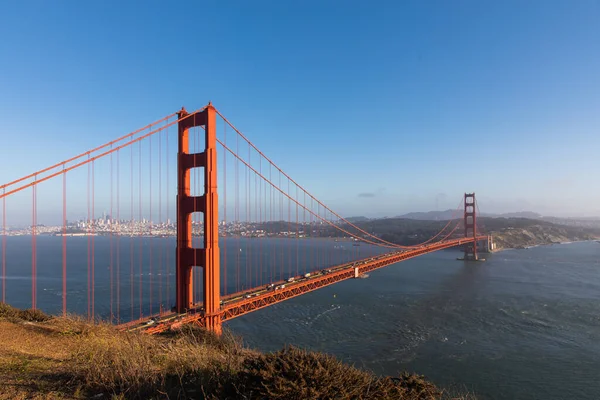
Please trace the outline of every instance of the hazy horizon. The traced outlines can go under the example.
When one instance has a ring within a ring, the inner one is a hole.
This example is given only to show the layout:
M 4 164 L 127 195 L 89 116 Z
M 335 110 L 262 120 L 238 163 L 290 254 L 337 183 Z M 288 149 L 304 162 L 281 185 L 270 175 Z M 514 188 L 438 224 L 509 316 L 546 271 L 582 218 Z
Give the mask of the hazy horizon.
M 0 45 L 5 62 L 0 69 L 0 161 L 0 185 L 109 141 L 186 106 L 188 111 L 205 105 L 209 100 L 287 173 L 340 215 L 391 216 L 412 212 L 454 208 L 464 192 L 476 192 L 482 213 L 500 213 L 526 211 L 561 217 L 600 216 L 600 186 L 593 182 L 600 169 L 600 111 L 600 2 L 517 2 L 381 2 L 378 7 L 365 7 L 363 2 L 328 3 L 318 2 L 286 3 L 263 1 L 235 5 L 185 3 L 176 8 L 164 3 L 137 4 L 116 2 L 74 2 L 63 8 L 49 2 L 23 2 L 6 3 L 0 16 L 0 34 L 6 38 Z M 85 172 L 69 175 L 69 220 L 86 216 Z M 52 190 L 41 189 L 38 205 L 39 223 L 50 210 L 61 217 L 60 181 Z M 9 222 L 31 219 L 30 193 L 9 201 Z M 180 11 L 202 17 L 201 29 L 192 23 L 181 24 Z M 105 192 L 97 194 L 96 215 L 109 208 Z M 169 194 L 174 209 L 174 179 L 171 178 Z M 104 167 L 96 165 L 98 181 Z
M 451 208 L 443 209 L 417 209 L 387 214 L 378 212 L 349 214 L 339 213 L 342 218 L 351 218 L 362 217 L 375 219 L 382 218 L 397 218 L 407 214 L 416 213 L 424 213 L 437 212 L 442 213 L 455 210 Z M 535 213 L 543 217 L 549 217 L 579 219 L 592 219 L 596 218 L 600 219 L 600 215 L 578 215 L 556 214 L 545 214 L 530 210 L 494 212 L 480 210 L 480 215 L 494 217 L 506 214 L 515 214 L 524 212 Z M 31 225 L 31 221 L 30 217 L 22 216 L 15 214 L 7 218 L 7 228 L 27 227 Z M 62 225 L 61 220 L 56 217 L 55 212 L 47 217 L 42 210 L 38 215 L 38 224 L 50 226 L 55 225 Z M 87 220 L 87 214 L 83 213 L 79 215 L 72 215 L 67 217 L 68 223 L 83 220 Z M 161 222 L 166 223 L 168 219 L 174 224 L 176 217 L 174 212 L 169 216 L 165 215 L 161 218 Z M 103 214 L 110 215 L 105 209 L 97 209 L 94 220 L 100 218 Z M 240 215 L 239 221 L 248 223 L 248 219 L 244 215 Z M 462 211 L 459 211 L 456 218 L 462 218 Z M 131 220 L 127 217 L 121 216 L 120 220 Z M 153 224 L 160 221 L 156 218 L 152 218 Z M 229 217 L 226 222 L 232 222 L 236 220 Z M 256 218 L 250 218 L 250 222 L 257 222 Z M 223 220 L 223 211 L 220 214 L 220 220 Z M 142 219 L 148 220 L 148 216 L 142 216 Z M 0 220 L 0 235 L 2 234 L 1 225 L 1 217 Z M 137 216 L 134 216 L 134 221 L 139 220 Z M 314 216 L 311 221 L 315 221 L 318 219 Z M 233 211 L 229 211 L 229 215 L 233 215 Z M 304 222 L 301 217 L 298 222 Z M 196 219 L 193 221 L 200 221 L 200 219 Z M 332 220 L 336 220 L 335 216 Z M 306 221 L 310 221 L 307 217 Z

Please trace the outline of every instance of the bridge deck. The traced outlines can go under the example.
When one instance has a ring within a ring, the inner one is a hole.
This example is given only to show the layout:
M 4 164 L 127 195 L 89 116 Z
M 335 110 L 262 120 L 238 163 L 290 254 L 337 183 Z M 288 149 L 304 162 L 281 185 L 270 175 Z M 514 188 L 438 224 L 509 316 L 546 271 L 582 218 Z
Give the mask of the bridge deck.
M 233 294 L 223 298 L 220 311 L 223 322 L 268 306 L 338 282 L 346 279 L 355 278 L 356 274 L 361 275 L 374 270 L 425 254 L 481 240 L 486 240 L 488 236 L 479 236 L 475 239 L 471 238 L 463 238 L 448 240 L 405 251 L 397 251 L 332 267 L 312 273 L 309 277 L 296 277 L 293 282 L 282 281 L 250 290 Z M 205 316 L 203 308 L 201 305 L 185 314 L 169 313 L 130 322 L 119 326 L 126 330 L 144 330 L 149 334 L 158 333 L 188 323 L 195 323 L 202 326 Z

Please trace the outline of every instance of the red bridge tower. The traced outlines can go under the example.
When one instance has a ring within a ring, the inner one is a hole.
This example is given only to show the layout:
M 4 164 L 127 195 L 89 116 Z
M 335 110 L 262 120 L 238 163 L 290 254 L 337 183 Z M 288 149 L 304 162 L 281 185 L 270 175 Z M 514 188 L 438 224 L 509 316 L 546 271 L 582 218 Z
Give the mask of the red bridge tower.
M 477 238 L 476 217 L 476 206 L 475 193 L 465 193 L 464 198 L 464 225 L 465 237 L 468 238 L 472 237 Z M 464 259 L 470 261 L 474 261 L 478 260 L 477 247 L 477 242 L 476 240 L 464 246 Z
M 207 108 L 189 115 L 184 108 L 179 112 L 178 135 L 177 242 L 176 259 L 176 311 L 182 313 L 193 308 L 193 290 L 192 267 L 203 267 L 203 297 L 206 329 L 221 334 L 220 293 L 220 266 L 218 236 L 217 152 L 216 147 L 216 111 L 210 102 Z M 205 126 L 205 149 L 203 153 L 189 154 L 189 127 Z M 192 216 L 193 212 L 202 212 L 204 225 L 204 248 L 192 248 Z M 190 196 L 190 169 L 204 167 L 204 194 L 200 196 Z

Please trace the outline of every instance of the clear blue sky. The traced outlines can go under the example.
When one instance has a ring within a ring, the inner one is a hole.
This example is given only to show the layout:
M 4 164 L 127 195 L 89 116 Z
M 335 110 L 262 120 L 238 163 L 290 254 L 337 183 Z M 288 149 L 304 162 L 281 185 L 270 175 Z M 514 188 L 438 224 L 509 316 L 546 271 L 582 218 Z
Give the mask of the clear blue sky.
M 600 2 L 589 0 L 567 1 L 391 1 L 387 2 L 313 1 L 194 2 L 132 1 L 4 1 L 0 7 L 0 181 L 4 183 L 112 139 L 182 107 L 193 109 L 211 101 L 296 180 L 341 214 L 381 216 L 436 208 L 453 208 L 464 191 L 476 191 L 481 205 L 488 212 L 531 210 L 553 215 L 600 215 Z

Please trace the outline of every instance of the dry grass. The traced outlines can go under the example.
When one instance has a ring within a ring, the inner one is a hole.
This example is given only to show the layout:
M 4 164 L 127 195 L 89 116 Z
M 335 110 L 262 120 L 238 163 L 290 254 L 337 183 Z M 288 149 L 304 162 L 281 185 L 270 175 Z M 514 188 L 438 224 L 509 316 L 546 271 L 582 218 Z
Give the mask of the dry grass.
M 73 340 L 61 336 L 45 323 L 31 322 L 32 316 L 40 314 L 25 311 L 11 310 L 0 304 L 0 377 L 0 399 L 39 399 L 72 398 L 75 391 L 64 391 L 64 385 L 69 381 L 67 368 L 65 364 L 70 356 L 69 346 Z M 21 314 L 25 319 L 18 318 Z M 35 318 L 44 320 L 49 318 Z
M 116 332 L 111 326 L 102 326 L 82 336 L 77 342 L 77 348 L 73 355 L 73 372 L 81 381 L 85 387 L 93 391 L 117 394 L 123 394 L 128 398 L 146 398 L 162 393 L 170 396 L 181 397 L 187 392 L 203 391 L 212 393 L 220 383 L 220 377 L 224 374 L 235 374 L 241 366 L 244 359 L 254 352 L 243 349 L 241 345 L 229 335 L 223 338 L 217 338 L 197 328 L 188 327 L 178 334 L 154 337 L 135 333 Z
M 16 322 L 20 321 L 43 322 L 52 318 L 39 310 L 30 309 L 22 310 L 15 308 L 3 303 L 0 303 L 0 317 L 7 320 Z
M 397 399 L 424 400 L 450 398 L 432 384 L 418 376 L 405 374 L 397 378 L 379 377 L 344 364 L 325 354 L 308 352 L 292 347 L 270 354 L 264 354 L 244 348 L 239 339 L 227 333 L 220 338 L 195 327 L 187 327 L 178 333 L 155 336 L 117 331 L 114 327 L 103 324 L 90 324 L 76 317 L 62 318 L 50 318 L 38 312 L 16 310 L 0 304 L 0 375 L 7 378 L 0 380 L 0 399 L 28 398 L 45 399 L 67 398 L 76 399 L 95 397 L 119 399 L 178 398 L 209 399 Z

